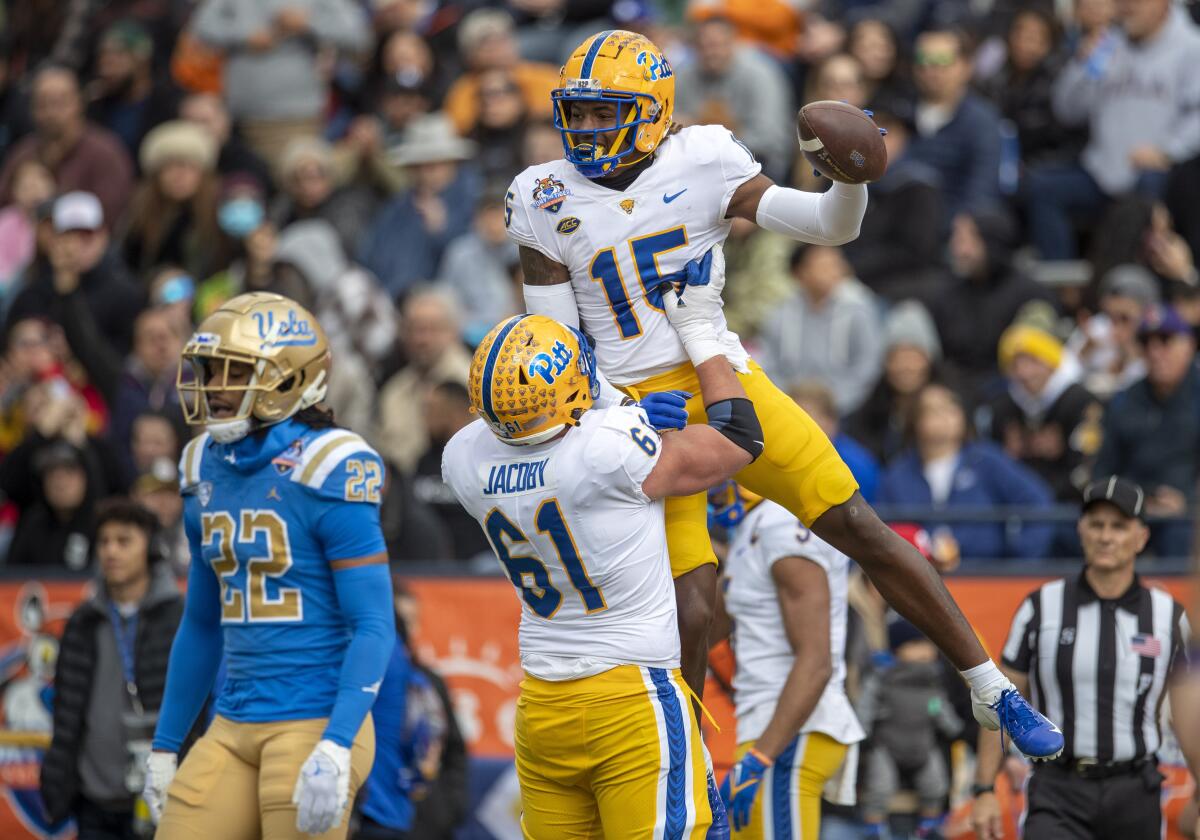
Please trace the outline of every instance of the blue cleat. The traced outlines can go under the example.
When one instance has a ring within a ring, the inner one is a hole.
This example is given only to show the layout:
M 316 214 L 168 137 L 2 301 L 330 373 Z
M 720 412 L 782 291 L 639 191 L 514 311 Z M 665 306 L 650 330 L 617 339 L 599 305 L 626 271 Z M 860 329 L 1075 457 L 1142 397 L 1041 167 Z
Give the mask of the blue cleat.
M 707 793 L 712 815 L 712 823 L 706 835 L 706 840 L 730 840 L 731 831 L 725 806 L 717 787 L 713 773 L 709 771 L 707 775 Z
M 1064 746 L 1064 738 L 1058 727 L 1034 708 L 1016 689 L 1010 688 L 1002 692 L 1000 697 L 992 707 L 997 713 L 1000 723 L 1002 742 L 1006 732 L 1020 752 L 1033 760 L 1052 760 L 1062 753 Z

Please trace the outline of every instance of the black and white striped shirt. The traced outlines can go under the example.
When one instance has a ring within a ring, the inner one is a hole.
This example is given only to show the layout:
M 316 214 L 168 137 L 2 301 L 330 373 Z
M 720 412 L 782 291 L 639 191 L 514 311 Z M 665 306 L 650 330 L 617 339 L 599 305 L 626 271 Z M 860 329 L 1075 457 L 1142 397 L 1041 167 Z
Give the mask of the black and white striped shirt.
M 1130 588 L 1117 599 L 1101 600 L 1083 576 L 1049 582 L 1026 598 L 1016 613 L 1001 659 L 1006 667 L 1029 675 L 1033 705 L 1060 727 L 1065 738 L 1064 758 L 1088 758 L 1104 761 L 1126 761 L 1153 755 L 1161 744 L 1160 710 L 1170 672 L 1184 663 L 1189 630 L 1183 608 L 1161 589 L 1145 587 L 1136 576 Z

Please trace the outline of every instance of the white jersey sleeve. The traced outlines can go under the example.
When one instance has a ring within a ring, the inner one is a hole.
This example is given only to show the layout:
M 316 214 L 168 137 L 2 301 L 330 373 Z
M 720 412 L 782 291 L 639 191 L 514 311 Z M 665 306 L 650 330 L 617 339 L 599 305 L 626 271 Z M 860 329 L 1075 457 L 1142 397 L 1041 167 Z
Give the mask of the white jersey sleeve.
M 719 131 L 718 158 L 724 190 L 720 206 L 720 215 L 723 219 L 728 211 L 728 207 L 737 189 L 744 183 L 761 173 L 762 167 L 749 150 L 733 133 L 719 126 L 709 126 Z
M 780 560 L 789 557 L 800 557 L 818 564 L 828 575 L 833 567 L 832 547 L 818 538 L 802 523 L 790 514 L 779 516 L 773 507 L 769 515 L 765 515 L 755 530 L 755 537 L 761 547 L 760 551 L 768 569 Z
M 582 454 L 582 472 L 581 491 L 577 496 L 593 493 L 602 498 L 642 505 L 651 500 L 642 490 L 642 485 L 657 463 L 661 453 L 661 436 L 650 425 L 642 409 L 635 405 L 603 408 L 603 418 L 593 434 L 589 436 Z
M 533 207 L 530 202 L 530 195 L 541 189 L 544 193 L 543 184 L 528 169 L 514 177 L 505 198 L 505 222 L 508 236 L 519 245 L 535 249 L 554 261 L 565 264 L 565 258 L 558 247 L 553 228 L 547 222 L 554 217 Z M 567 187 L 561 187 L 565 196 Z M 550 176 L 550 180 L 561 185 Z

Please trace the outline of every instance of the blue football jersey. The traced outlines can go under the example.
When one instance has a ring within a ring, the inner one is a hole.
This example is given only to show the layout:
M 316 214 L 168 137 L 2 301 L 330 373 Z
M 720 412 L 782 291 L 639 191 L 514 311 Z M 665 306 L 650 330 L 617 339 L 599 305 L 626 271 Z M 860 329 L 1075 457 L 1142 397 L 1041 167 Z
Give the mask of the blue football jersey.
M 266 434 L 223 445 L 203 434 L 186 445 L 180 465 L 185 527 L 192 549 L 192 562 L 204 564 L 219 583 L 226 677 L 217 701 L 216 713 L 235 721 L 256 722 L 329 716 L 338 690 L 338 676 L 351 634 L 338 603 L 333 577 L 335 570 L 386 550 L 379 523 L 379 505 L 385 470 L 379 455 L 357 434 L 341 428 L 315 429 L 291 419 L 272 426 Z

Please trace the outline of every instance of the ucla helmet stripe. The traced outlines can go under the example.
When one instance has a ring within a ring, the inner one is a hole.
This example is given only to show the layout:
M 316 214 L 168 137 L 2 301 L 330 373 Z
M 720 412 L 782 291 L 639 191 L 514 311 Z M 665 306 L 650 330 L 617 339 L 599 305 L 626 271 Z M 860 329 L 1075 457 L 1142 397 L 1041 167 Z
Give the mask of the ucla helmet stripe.
M 491 420 L 496 423 L 500 422 L 493 408 L 491 393 L 492 375 L 497 357 L 504 342 L 513 328 L 527 316 L 519 315 L 511 318 L 499 332 L 490 349 L 484 367 L 483 378 L 481 386 L 481 397 L 483 409 Z
M 608 30 L 597 35 L 586 54 L 581 68 L 580 75 L 581 79 L 586 79 L 590 78 L 593 64 L 600 50 L 608 39 L 616 30 Z

